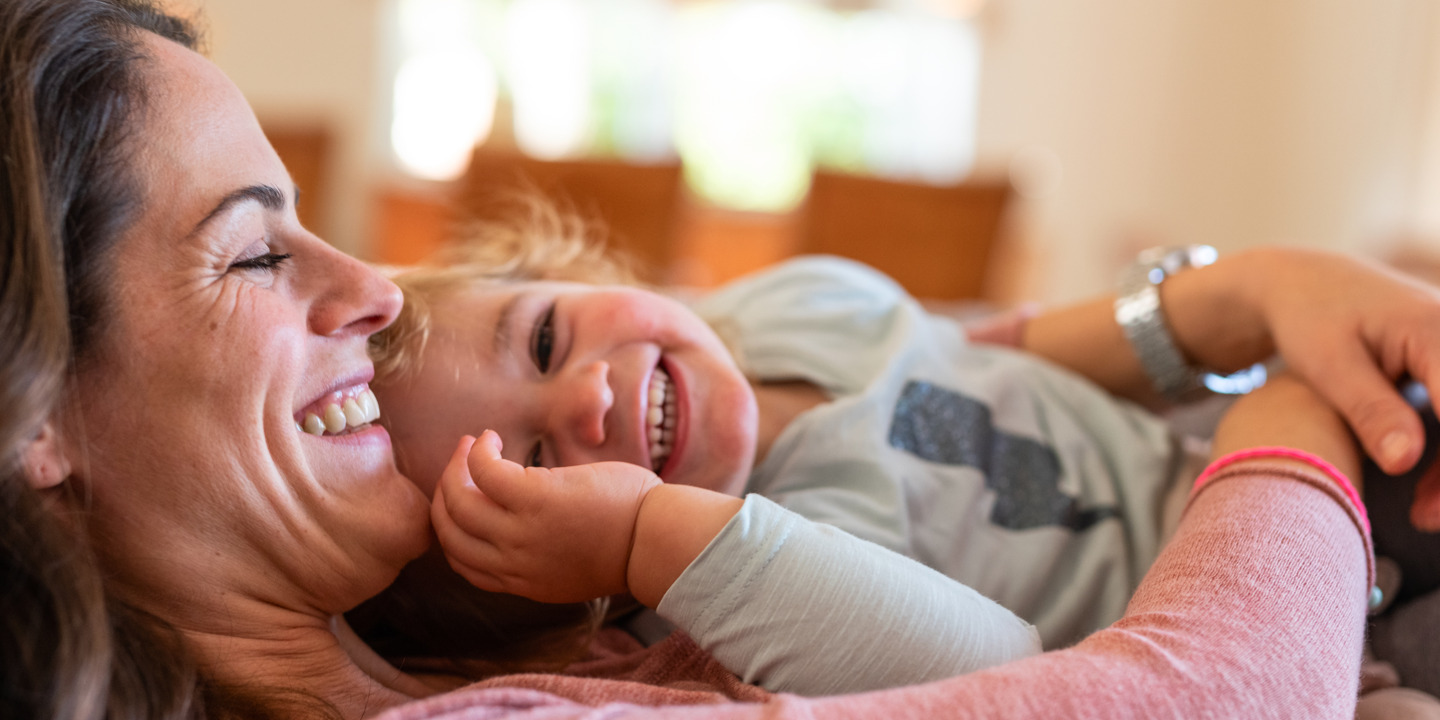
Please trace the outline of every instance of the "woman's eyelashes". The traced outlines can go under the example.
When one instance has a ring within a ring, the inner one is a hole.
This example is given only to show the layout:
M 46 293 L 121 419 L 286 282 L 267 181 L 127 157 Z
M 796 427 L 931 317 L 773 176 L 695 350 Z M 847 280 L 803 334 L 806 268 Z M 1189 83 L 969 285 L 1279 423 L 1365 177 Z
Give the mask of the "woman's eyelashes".
M 538 320 L 532 332 L 531 345 L 531 353 L 534 363 L 541 373 L 549 372 L 555 341 L 554 321 L 555 305 L 552 301 Z
M 292 257 L 290 253 L 276 253 L 268 251 L 263 253 L 235 261 L 229 266 L 229 270 L 274 270 Z

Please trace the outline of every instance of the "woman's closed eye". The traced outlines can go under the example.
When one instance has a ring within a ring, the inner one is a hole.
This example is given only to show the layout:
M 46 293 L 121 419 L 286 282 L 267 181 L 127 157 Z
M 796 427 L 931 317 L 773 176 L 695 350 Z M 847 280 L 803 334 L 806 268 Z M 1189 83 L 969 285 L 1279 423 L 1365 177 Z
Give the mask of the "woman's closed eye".
M 237 260 L 230 264 L 229 270 L 274 270 L 292 257 L 290 253 L 276 253 L 268 251 Z
M 532 332 L 531 345 L 531 352 L 534 363 L 541 373 L 545 373 L 549 371 L 555 340 L 554 321 L 555 306 L 553 302 L 539 318 Z

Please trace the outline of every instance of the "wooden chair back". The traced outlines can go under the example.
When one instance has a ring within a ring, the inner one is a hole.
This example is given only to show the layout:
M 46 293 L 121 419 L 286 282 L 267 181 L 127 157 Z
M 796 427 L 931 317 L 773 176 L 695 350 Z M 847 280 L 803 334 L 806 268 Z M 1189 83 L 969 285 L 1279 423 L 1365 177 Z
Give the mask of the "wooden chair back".
M 297 212 L 303 225 L 321 237 L 330 237 L 331 228 L 327 224 L 331 191 L 328 181 L 335 143 L 332 130 L 324 124 L 265 122 L 263 128 L 267 138 L 283 162 L 300 191 L 302 200 L 297 207 Z
M 1005 181 L 971 181 L 945 186 L 914 184 L 829 172 L 816 172 L 802 213 L 800 252 L 838 255 L 864 262 L 890 275 L 917 298 L 945 300 L 983 298 L 992 251 L 1001 236 L 1004 213 L 1013 192 Z

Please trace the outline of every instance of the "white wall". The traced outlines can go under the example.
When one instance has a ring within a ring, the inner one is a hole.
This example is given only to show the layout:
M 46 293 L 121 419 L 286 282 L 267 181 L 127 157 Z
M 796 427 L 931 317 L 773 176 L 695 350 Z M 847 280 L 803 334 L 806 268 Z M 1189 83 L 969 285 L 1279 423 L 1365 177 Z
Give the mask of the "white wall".
M 348 252 L 363 254 L 369 233 L 369 188 L 386 170 L 373 149 L 376 132 L 379 59 L 379 6 L 383 0 L 180 0 L 186 4 L 200 8 L 207 31 L 210 57 L 235 81 L 262 119 L 268 122 L 325 122 L 337 131 L 327 225 L 331 230 L 327 239 Z
M 1416 226 L 1417 157 L 1423 144 L 1435 38 L 1435 12 L 1428 0 L 1086 0 L 993 0 L 982 19 L 986 42 L 979 138 L 981 164 L 1002 168 L 1021 148 L 1045 147 L 1064 171 L 1059 183 L 1041 197 L 1022 199 L 1021 231 L 1040 262 L 1029 276 L 1024 294 L 1053 300 L 1069 299 L 1104 290 L 1136 247 L 1155 242 L 1208 242 L 1226 250 L 1279 241 L 1375 254 L 1390 240 Z
M 985 48 L 977 158 L 981 169 L 1004 170 L 1019 156 L 1031 182 L 1015 219 L 1035 263 L 1016 292 L 1043 300 L 1066 300 L 1108 289 L 1117 270 L 1143 245 L 1162 242 L 1209 242 L 1227 251 L 1262 243 L 1286 242 L 1373 253 L 1402 233 L 1427 232 L 1440 238 L 1440 93 L 1432 86 L 1440 76 L 1440 13 L 1429 0 L 990 0 L 980 19 Z M 202 7 L 211 24 L 212 55 L 266 119 L 329 120 L 341 132 L 330 239 L 349 251 L 365 252 L 369 187 L 393 176 L 384 143 L 385 93 L 378 87 L 380 0 L 187 0 Z

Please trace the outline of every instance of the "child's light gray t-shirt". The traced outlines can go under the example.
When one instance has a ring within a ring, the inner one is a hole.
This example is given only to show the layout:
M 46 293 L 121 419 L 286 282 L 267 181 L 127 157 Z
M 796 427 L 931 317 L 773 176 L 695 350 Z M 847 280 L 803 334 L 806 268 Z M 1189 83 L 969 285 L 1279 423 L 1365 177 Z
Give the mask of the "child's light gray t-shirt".
M 735 346 L 748 373 L 761 380 L 809 380 L 834 399 L 802 414 L 787 426 L 751 477 L 747 488 L 810 520 L 823 522 L 917 560 L 982 593 L 1036 625 L 1046 648 L 1063 647 L 1118 619 L 1135 587 L 1160 550 L 1167 493 L 1190 459 L 1162 420 L 1114 397 L 1075 374 L 1014 350 L 968 343 L 956 323 L 930 315 L 892 281 L 865 266 L 833 257 L 798 259 L 729 285 L 695 305 Z

